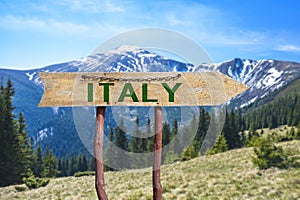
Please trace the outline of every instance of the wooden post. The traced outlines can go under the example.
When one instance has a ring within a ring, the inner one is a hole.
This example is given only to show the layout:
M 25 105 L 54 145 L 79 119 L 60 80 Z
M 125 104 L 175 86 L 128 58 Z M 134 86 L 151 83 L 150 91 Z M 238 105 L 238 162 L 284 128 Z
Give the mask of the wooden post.
M 101 200 L 108 200 L 105 190 L 104 181 L 104 177 L 103 156 L 103 152 L 104 132 L 104 126 L 105 108 L 107 108 L 103 106 L 99 107 L 100 106 L 96 107 L 96 126 L 94 142 L 94 147 L 95 165 L 96 169 L 95 170 L 95 185 L 97 193 L 98 199 Z
M 155 134 L 154 149 L 154 153 L 153 172 L 152 176 L 153 180 L 153 199 L 156 200 L 162 200 L 162 186 L 160 182 L 160 169 L 161 163 L 162 143 L 162 107 L 156 107 L 154 108 L 155 120 Z

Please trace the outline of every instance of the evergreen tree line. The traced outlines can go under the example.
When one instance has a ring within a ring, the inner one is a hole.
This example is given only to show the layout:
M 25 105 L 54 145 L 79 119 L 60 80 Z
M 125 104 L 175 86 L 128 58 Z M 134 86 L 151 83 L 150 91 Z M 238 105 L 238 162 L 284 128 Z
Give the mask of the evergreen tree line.
M 131 168 L 138 167 L 141 162 L 143 166 L 151 165 L 153 161 L 145 155 L 140 161 L 134 154 L 131 154 L 126 152 L 139 153 L 146 153 L 153 152 L 154 144 L 154 131 L 151 126 L 150 118 L 148 118 L 145 131 L 140 130 L 140 121 L 137 115 L 135 122 L 135 126 L 133 131 L 131 134 L 127 134 L 122 117 L 119 124 L 120 125 L 114 128 L 111 128 L 108 136 L 109 142 L 106 147 L 104 157 L 105 163 L 109 163 L 110 166 L 118 166 L 118 169 L 127 168 Z M 168 122 L 163 122 L 162 135 L 162 146 L 165 147 L 167 146 L 168 150 L 169 150 L 177 154 L 181 153 L 176 151 L 175 145 L 179 145 L 180 140 L 176 139 L 173 146 L 169 144 L 178 133 L 178 122 L 175 118 L 173 122 L 172 129 Z M 120 151 L 113 148 L 113 144 L 114 145 L 125 151 Z M 129 157 L 129 162 L 124 160 L 124 156 Z M 106 169 L 115 170 L 108 167 Z M 163 161 L 165 158 L 163 156 Z
M 33 138 L 28 138 L 28 134 L 26 131 L 26 126 L 24 117 L 22 113 L 19 113 L 18 117 L 16 118 L 13 112 L 15 107 L 12 104 L 12 99 L 15 93 L 11 80 L 9 79 L 5 85 L 1 82 L 0 85 L 0 145 L 1 149 L 0 154 L 0 186 L 22 183 L 24 177 L 25 178 L 34 175 L 40 177 L 49 177 L 56 176 L 57 171 L 56 168 L 56 159 L 50 149 L 46 149 L 44 155 L 39 144 L 35 152 L 33 149 Z
M 183 152 L 179 160 L 186 160 L 197 157 L 201 154 L 213 154 L 226 151 L 231 149 L 240 148 L 244 145 L 244 140 L 243 134 L 240 134 L 241 130 L 243 130 L 243 119 L 241 111 L 232 109 L 229 111 L 225 108 L 225 116 L 223 128 L 220 135 L 215 139 L 205 139 L 206 134 L 208 134 L 208 129 L 211 121 L 215 122 L 215 127 L 219 121 L 212 111 L 211 115 L 203 108 L 201 108 L 198 123 L 197 133 L 194 141 L 191 146 L 187 147 Z M 215 135 L 218 130 L 214 129 L 209 133 Z M 206 144 L 204 149 L 199 149 L 205 144 Z M 191 127 L 195 126 L 192 121 Z M 193 127 L 191 131 L 194 131 Z
M 78 172 L 93 171 L 95 170 L 95 161 L 93 157 L 91 156 L 87 156 L 84 154 L 77 154 L 79 155 L 72 154 L 71 157 L 63 157 L 59 159 L 58 158 L 57 167 L 58 172 L 57 176 L 59 177 L 72 176 L 76 173 Z
M 244 120 L 244 128 L 248 130 L 255 130 L 263 128 L 271 128 L 269 129 L 275 128 L 281 125 L 296 126 L 300 123 L 300 94 L 295 93 L 284 97 L 279 98 L 275 100 L 271 103 L 267 104 L 256 109 L 248 114 L 245 115 Z
M 162 133 L 162 145 L 165 151 L 162 157 L 162 163 L 169 163 L 178 160 L 185 160 L 185 157 L 195 157 L 198 155 L 208 129 L 211 118 L 208 111 L 203 108 L 200 108 L 199 116 L 194 116 L 189 125 L 187 125 L 179 130 L 177 118 L 171 124 L 167 121 L 163 122 Z M 139 127 L 140 123 L 139 117 L 136 117 L 135 123 L 135 127 L 132 133 L 127 134 L 127 132 L 124 126 L 122 118 L 120 121 L 119 126 L 115 127 L 111 127 L 108 137 L 110 141 L 108 145 L 106 146 L 104 155 L 105 163 L 110 163 L 114 166 L 122 166 L 125 168 L 133 168 L 140 163 L 146 163 L 150 166 L 154 162 L 145 156 L 141 160 L 137 160 L 135 155 L 131 153 L 130 162 L 124 160 L 124 155 L 120 152 L 114 152 L 113 144 L 114 145 L 128 152 L 141 153 L 153 152 L 154 138 L 154 129 L 152 131 L 150 118 L 148 118 L 147 124 L 145 132 L 141 131 Z M 187 142 L 191 136 L 194 136 L 194 140 L 192 141 L 192 145 L 188 146 L 189 142 Z M 226 136 L 234 138 L 229 132 Z M 229 127 L 227 131 L 232 131 Z M 152 135 L 151 137 L 147 137 L 148 135 Z M 235 132 L 238 136 L 238 131 Z M 108 166 L 107 169 L 111 169 Z

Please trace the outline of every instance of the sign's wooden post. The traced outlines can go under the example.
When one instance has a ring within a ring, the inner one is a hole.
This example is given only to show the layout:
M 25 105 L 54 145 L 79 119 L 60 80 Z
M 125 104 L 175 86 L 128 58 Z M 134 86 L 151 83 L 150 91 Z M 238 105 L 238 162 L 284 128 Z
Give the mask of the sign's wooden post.
M 162 198 L 162 186 L 160 180 L 160 167 L 161 163 L 162 143 L 162 107 L 158 106 L 154 108 L 155 122 L 155 132 L 154 151 L 154 155 L 153 170 L 152 174 L 153 188 L 153 199 L 156 200 L 161 200 Z
M 94 142 L 94 147 L 95 165 L 96 169 L 95 170 L 95 185 L 97 193 L 98 199 L 103 200 L 108 200 L 105 190 L 104 177 L 103 155 L 103 151 L 104 131 L 104 123 L 105 111 L 106 107 L 102 106 L 98 106 L 97 108 L 96 106 L 96 126 Z

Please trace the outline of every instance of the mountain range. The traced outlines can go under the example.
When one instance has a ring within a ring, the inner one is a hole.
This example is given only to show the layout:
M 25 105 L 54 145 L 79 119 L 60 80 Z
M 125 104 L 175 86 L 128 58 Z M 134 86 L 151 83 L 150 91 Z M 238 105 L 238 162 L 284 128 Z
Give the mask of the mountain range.
M 74 151 L 83 151 L 84 149 L 74 127 L 71 108 L 39 108 L 37 107 L 43 92 L 43 86 L 38 74 L 40 72 L 168 72 L 172 71 L 183 72 L 217 71 L 247 85 L 249 89 L 228 102 L 229 106 L 236 107 L 245 107 L 275 92 L 282 90 L 300 78 L 300 63 L 286 61 L 272 60 L 257 60 L 236 58 L 231 60 L 219 63 L 205 63 L 198 65 L 180 62 L 137 47 L 127 46 L 123 46 L 106 52 L 92 55 L 76 60 L 52 65 L 37 69 L 25 70 L 0 69 L 0 76 L 6 79 L 10 77 L 13 82 L 16 92 L 12 102 L 16 106 L 15 113 L 23 112 L 25 116 L 27 125 L 27 129 L 35 141 L 42 141 L 44 145 L 57 146 L 54 151 L 56 155 L 61 156 L 65 154 L 69 154 Z M 68 149 L 70 140 L 74 146 Z M 112 112 L 108 110 L 108 116 Z

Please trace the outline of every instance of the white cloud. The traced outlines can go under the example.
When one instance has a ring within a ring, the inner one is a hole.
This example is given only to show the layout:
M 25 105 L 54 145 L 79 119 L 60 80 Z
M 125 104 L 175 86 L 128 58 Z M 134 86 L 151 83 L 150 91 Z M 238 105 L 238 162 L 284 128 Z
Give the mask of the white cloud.
M 100 42 L 101 40 L 110 38 L 113 35 L 118 34 L 122 32 L 127 31 L 133 28 L 135 28 L 125 24 L 112 24 L 109 22 L 90 22 L 90 24 L 84 24 L 76 23 L 68 21 L 59 21 L 55 19 L 42 19 L 21 17 L 19 16 L 7 15 L 9 16 L 0 17 L 0 30 L 3 29 L 18 31 L 26 31 L 30 32 L 48 34 L 52 36 L 65 37 L 72 36 L 76 36 L 76 38 L 87 39 L 85 38 L 92 39 L 96 39 L 98 43 L 100 38 Z
M 172 13 L 170 13 L 166 15 L 166 19 L 169 24 L 171 27 L 176 26 L 185 26 L 190 22 L 183 20 L 181 20 L 175 17 L 176 16 Z
M 256 45 L 260 45 L 266 41 L 265 33 L 260 32 L 248 31 L 228 30 L 226 31 L 228 32 L 218 32 L 216 33 L 212 31 L 210 32 L 206 32 L 203 34 L 203 38 L 207 43 L 224 46 L 228 45 L 231 46 L 239 46 Z
M 76 11 L 95 12 L 123 12 L 125 9 L 119 5 L 115 5 L 112 1 L 108 0 L 64 0 L 56 2 L 58 5 L 62 5 L 67 7 L 71 9 L 72 10 Z
M 281 45 L 276 48 L 274 49 L 279 51 L 294 52 L 300 52 L 300 47 L 299 47 L 295 45 Z
M 118 6 L 116 5 L 111 2 L 112 1 L 106 0 L 105 3 L 105 10 L 108 12 L 122 12 L 126 10 L 122 7 L 120 6 Z
M 150 3 L 144 6 L 139 4 L 131 3 L 127 3 L 126 11 L 119 3 L 107 0 L 61 0 L 54 3 L 57 6 L 62 6 L 63 10 L 84 12 L 88 13 L 87 22 L 83 24 L 83 20 L 79 20 L 74 15 L 73 21 L 65 21 L 71 19 L 58 19 L 56 14 L 50 18 L 40 17 L 38 15 L 29 17 L 11 15 L 0 17 L 0 27 L 5 29 L 24 30 L 35 32 L 47 32 L 53 35 L 76 35 L 85 38 L 89 36 L 100 38 L 100 35 L 106 35 L 111 36 L 131 28 L 148 27 L 153 27 L 170 28 L 190 36 L 198 41 L 209 45 L 222 46 L 254 45 L 264 43 L 265 39 L 264 33 L 257 32 L 246 30 L 241 30 L 230 23 L 230 19 L 225 18 L 221 10 L 196 3 L 191 4 L 183 3 L 176 4 L 170 9 L 170 2 Z M 97 12 L 112 12 L 104 15 L 99 16 Z M 148 7 L 159 7 L 160 11 L 153 9 L 148 10 Z M 41 9 L 47 8 L 47 5 L 40 5 Z M 113 12 L 119 12 L 118 16 Z M 77 13 L 68 13 L 72 15 Z
M 0 27 L 6 29 L 20 30 L 39 31 L 44 31 L 52 33 L 67 34 L 76 34 L 86 32 L 89 30 L 89 27 L 71 22 L 63 21 L 58 21 L 54 19 L 48 19 L 44 20 L 35 18 L 30 18 L 18 17 L 10 15 L 8 15 L 0 18 Z
M 197 40 L 198 42 L 216 46 L 240 46 L 244 47 L 247 46 L 260 45 L 265 44 L 267 38 L 267 34 L 263 32 L 253 30 L 249 30 L 238 27 L 234 24 L 228 15 L 225 16 L 224 12 L 222 10 L 212 7 L 206 6 L 202 4 L 198 3 L 194 3 L 190 4 L 182 3 L 173 6 L 171 10 L 164 14 L 165 23 L 161 20 L 156 22 L 161 26 L 166 25 L 168 27 L 174 29 L 188 35 L 193 38 Z M 161 4 L 160 3 L 160 7 L 165 6 L 163 10 L 167 8 L 167 5 Z M 157 19 L 161 19 L 161 17 L 157 16 Z

